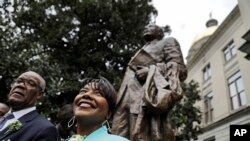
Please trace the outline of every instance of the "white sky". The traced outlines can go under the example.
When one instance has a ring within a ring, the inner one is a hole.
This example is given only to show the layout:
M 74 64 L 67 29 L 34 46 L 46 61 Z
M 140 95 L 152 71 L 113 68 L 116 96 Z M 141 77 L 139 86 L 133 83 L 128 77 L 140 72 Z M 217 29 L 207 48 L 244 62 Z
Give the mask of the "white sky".
M 219 24 L 223 21 L 238 3 L 238 0 L 153 0 L 153 4 L 158 11 L 158 16 L 156 19 L 156 24 L 160 26 L 170 25 L 172 31 L 171 36 L 175 37 L 180 43 L 184 59 L 186 60 L 187 54 L 193 40 L 196 35 L 201 32 L 205 30 L 206 28 L 205 24 L 209 18 L 209 15 L 212 11 L 212 17 L 218 20 Z

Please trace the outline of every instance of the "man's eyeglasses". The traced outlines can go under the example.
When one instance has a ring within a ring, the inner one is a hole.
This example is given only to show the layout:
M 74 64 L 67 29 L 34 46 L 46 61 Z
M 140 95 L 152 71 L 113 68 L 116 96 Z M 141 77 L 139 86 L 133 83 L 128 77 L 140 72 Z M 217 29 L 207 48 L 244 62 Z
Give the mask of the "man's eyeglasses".
M 12 84 L 12 86 L 15 84 L 19 84 L 24 83 L 25 86 L 31 86 L 29 87 L 40 88 L 38 89 L 42 91 L 41 85 L 40 87 L 36 82 L 33 82 L 35 81 L 28 79 L 18 78 L 14 80 Z

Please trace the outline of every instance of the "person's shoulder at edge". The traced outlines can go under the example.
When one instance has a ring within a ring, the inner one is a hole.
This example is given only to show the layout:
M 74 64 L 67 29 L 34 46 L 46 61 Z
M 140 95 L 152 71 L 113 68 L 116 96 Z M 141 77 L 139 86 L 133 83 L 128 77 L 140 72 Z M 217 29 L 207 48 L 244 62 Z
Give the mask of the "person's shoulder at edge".
M 55 130 L 57 132 L 56 126 L 42 115 L 41 114 L 37 114 L 39 115 L 32 121 L 32 124 L 35 124 L 40 123 L 39 126 L 36 126 L 37 130 L 43 131 L 44 132 L 46 130 L 50 131 L 54 131 Z

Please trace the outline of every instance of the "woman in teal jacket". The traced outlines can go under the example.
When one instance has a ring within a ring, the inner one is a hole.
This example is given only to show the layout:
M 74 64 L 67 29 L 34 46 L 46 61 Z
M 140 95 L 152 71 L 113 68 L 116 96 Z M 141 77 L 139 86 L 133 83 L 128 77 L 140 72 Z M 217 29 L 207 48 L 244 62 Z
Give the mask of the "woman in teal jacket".
M 68 141 L 128 141 L 126 138 L 119 136 L 111 134 L 109 130 L 110 129 L 108 121 L 111 117 L 115 108 L 116 102 L 116 94 L 115 90 L 108 80 L 103 77 L 96 79 L 85 79 L 83 83 L 84 84 L 78 95 L 75 97 L 73 105 L 74 107 L 74 116 L 70 122 L 69 121 L 69 126 L 73 126 L 76 119 L 77 134 L 68 139 Z

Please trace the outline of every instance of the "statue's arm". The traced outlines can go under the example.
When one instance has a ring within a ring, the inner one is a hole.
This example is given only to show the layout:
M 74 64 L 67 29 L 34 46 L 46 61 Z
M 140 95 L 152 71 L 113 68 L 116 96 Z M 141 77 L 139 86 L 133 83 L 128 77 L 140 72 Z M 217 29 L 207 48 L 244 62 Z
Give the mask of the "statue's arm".
M 178 42 L 175 38 L 172 37 L 164 39 L 163 45 L 164 43 L 163 52 L 163 59 L 162 63 L 157 64 L 159 70 L 169 84 L 169 89 L 173 92 L 170 101 L 175 102 L 173 101 L 177 100 L 181 99 L 182 95 L 182 93 L 181 82 L 185 80 L 187 77 L 187 69 L 185 64 L 183 58 L 182 52 L 180 46 Z
M 165 38 L 163 44 L 164 44 L 163 51 L 163 61 L 157 65 L 160 70 L 165 77 L 168 77 L 170 68 L 171 69 L 176 69 L 177 72 L 178 70 L 178 76 L 180 81 L 184 81 L 186 79 L 187 75 L 187 69 L 185 64 L 183 58 L 182 52 L 180 46 L 178 42 L 175 38 L 171 37 L 172 38 Z
M 155 69 L 154 73 L 149 72 L 148 74 L 145 88 L 146 88 L 145 98 L 144 99 L 147 106 L 147 107 L 151 107 L 154 111 L 159 111 L 160 113 L 168 110 L 172 108 L 172 107 L 175 103 L 176 102 L 182 98 L 182 94 L 181 81 L 185 80 L 187 76 L 187 70 L 182 57 L 182 53 L 179 44 L 175 38 L 166 38 L 162 43 L 162 57 L 163 55 L 162 61 L 155 64 Z

